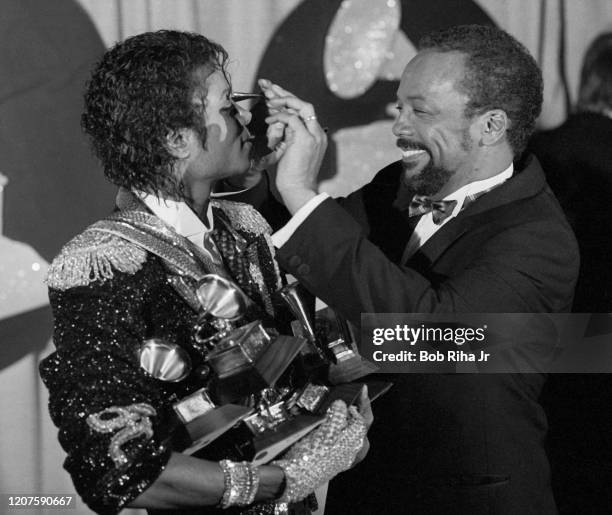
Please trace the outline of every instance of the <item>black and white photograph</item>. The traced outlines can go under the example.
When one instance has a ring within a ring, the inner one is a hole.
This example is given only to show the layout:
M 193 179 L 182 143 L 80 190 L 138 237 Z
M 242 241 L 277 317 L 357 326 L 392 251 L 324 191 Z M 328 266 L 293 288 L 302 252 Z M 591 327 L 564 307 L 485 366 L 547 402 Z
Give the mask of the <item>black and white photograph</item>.
M 608 0 L 0 0 L 0 515 L 194 515 L 198 514 L 291 515 L 583 515 L 612 513 L 612 160 L 612 2 Z

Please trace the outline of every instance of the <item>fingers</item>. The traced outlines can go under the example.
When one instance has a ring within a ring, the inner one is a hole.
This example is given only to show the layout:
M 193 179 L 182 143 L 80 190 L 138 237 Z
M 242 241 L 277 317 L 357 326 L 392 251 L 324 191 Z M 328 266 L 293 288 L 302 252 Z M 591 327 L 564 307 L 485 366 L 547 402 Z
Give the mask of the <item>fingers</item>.
M 364 437 L 363 444 L 361 448 L 355 457 L 355 458 L 351 466 L 354 466 L 359 463 L 365 458 L 368 453 L 370 449 L 370 444 L 369 440 L 366 435 L 366 437 Z
M 269 161 L 271 164 L 275 164 L 279 162 L 279 161 L 283 155 L 287 147 L 287 145 L 284 141 L 280 141 L 274 148 L 273 151 L 269 156 Z
M 258 79 L 258 84 L 267 98 L 278 97 L 284 97 L 291 96 L 296 97 L 292 93 L 284 89 L 277 84 L 273 83 L 267 79 Z
M 292 133 L 303 134 L 309 133 L 315 140 L 318 143 L 326 142 L 327 136 L 323 129 L 320 126 L 314 116 L 306 120 L 287 112 L 280 112 L 270 116 L 265 119 L 266 123 L 271 124 L 278 123 L 282 123 L 291 130 L 285 132 L 285 140 L 289 143 L 292 139 Z
M 314 107 L 311 103 L 306 102 L 300 99 L 288 91 L 266 79 L 260 79 L 258 83 L 266 98 L 266 104 L 271 116 L 265 120 L 268 123 L 272 123 L 268 120 L 274 119 L 274 116 L 282 114 L 294 115 L 300 118 L 304 125 L 312 134 L 322 138 L 325 132 L 321 127 L 318 122 Z
M 349 424 L 356 423 L 360 423 L 364 425 L 365 427 L 365 422 L 363 417 L 356 406 L 352 405 L 348 408 L 348 414 Z
M 279 110 L 286 110 L 293 111 L 299 115 L 304 120 L 315 115 L 314 106 L 293 96 L 288 96 L 284 97 L 279 97 L 267 99 L 267 104 L 270 110 L 274 109 Z
M 351 466 L 356 463 L 357 459 L 362 451 L 364 456 L 368 449 L 364 450 L 367 429 L 363 418 L 355 406 L 348 407 L 348 422 L 345 429 L 339 435 L 335 443 L 338 449 L 343 449 L 342 454 L 342 470 L 346 470 Z
M 357 406 L 359 410 L 359 412 L 363 418 L 366 425 L 366 428 L 370 428 L 374 420 L 374 418 L 371 406 L 371 402 L 368 395 L 368 390 L 367 385 L 364 384 L 357 402 Z
M 258 83 L 266 99 L 266 104 L 271 115 L 284 110 L 290 112 L 290 113 L 300 115 L 297 111 L 287 107 L 282 107 L 282 105 L 273 105 L 270 101 L 285 97 L 296 97 L 282 88 L 266 79 L 260 79 Z
M 298 98 L 294 94 L 271 82 L 265 79 L 260 79 L 258 83 L 266 98 L 266 103 L 271 114 L 282 111 L 286 111 L 292 114 L 296 114 L 305 121 L 309 119 L 316 119 L 314 107 L 313 105 Z
M 264 121 L 270 125 L 273 124 L 280 123 L 284 124 L 284 126 L 292 128 L 295 131 L 302 131 L 307 130 L 302 120 L 296 115 L 285 112 L 281 112 L 268 116 Z
M 348 422 L 346 426 L 346 430 L 355 440 L 357 444 L 357 448 L 360 448 L 367 432 L 366 424 L 364 419 L 355 406 L 350 406 L 348 409 Z
M 347 426 L 347 420 L 348 410 L 346 404 L 340 400 L 335 400 L 328 409 L 325 422 L 318 428 L 316 438 L 318 442 L 325 446 L 329 446 L 333 445 L 341 431 Z
M 297 139 L 303 142 L 306 142 L 314 136 L 297 116 L 286 113 L 278 113 L 265 118 L 266 123 L 271 124 L 281 123 L 285 126 L 284 133 L 283 143 L 290 145 Z
M 282 140 L 284 136 L 285 125 L 279 122 L 277 122 L 268 126 L 266 133 L 267 140 L 267 144 L 269 148 L 274 149 Z
M 283 140 L 285 131 L 285 124 L 278 122 L 268 126 L 266 133 L 267 148 L 273 150 L 261 158 L 257 161 L 256 165 L 260 170 L 272 168 L 281 158 L 286 148 L 286 144 Z
M 317 176 L 327 148 L 327 135 L 318 122 L 312 105 L 299 99 L 290 93 L 276 85 L 261 79 L 259 83 L 266 97 L 269 108 L 270 114 L 264 121 L 269 125 L 279 124 L 284 127 L 283 138 L 275 148 L 274 157 L 277 161 L 276 185 L 286 206 L 290 212 L 294 213 L 317 193 Z
M 284 455 L 284 459 L 292 459 L 304 453 L 327 453 L 337 440 L 347 425 L 348 410 L 346 404 L 342 401 L 335 401 L 327 410 L 325 421 L 317 428 L 294 444 Z

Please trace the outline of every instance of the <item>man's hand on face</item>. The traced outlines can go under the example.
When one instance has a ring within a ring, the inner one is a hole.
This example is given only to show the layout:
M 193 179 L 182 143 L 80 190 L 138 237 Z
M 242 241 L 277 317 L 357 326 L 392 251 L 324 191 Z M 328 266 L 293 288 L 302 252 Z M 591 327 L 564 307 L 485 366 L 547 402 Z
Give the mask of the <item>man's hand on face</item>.
M 320 166 L 327 147 L 327 136 L 317 121 L 313 106 L 267 80 L 261 78 L 259 85 L 264 93 L 271 114 L 265 121 L 272 127 L 282 125 L 284 129 L 283 139 L 276 147 L 274 153 L 279 159 L 277 168 L 276 185 L 287 208 L 293 214 L 306 203 L 317 194 L 317 178 Z

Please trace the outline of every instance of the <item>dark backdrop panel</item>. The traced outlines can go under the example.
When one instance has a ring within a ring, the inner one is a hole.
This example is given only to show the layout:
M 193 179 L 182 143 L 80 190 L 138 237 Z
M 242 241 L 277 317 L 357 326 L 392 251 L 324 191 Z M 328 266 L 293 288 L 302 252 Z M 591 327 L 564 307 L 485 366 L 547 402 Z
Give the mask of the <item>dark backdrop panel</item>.
M 45 259 L 50 260 L 68 239 L 111 208 L 114 189 L 105 182 L 99 166 L 92 156 L 80 126 L 83 88 L 92 66 L 105 49 L 93 24 L 77 3 L 71 0 L 3 0 L 0 23 L 0 170 L 10 181 L 5 191 L 4 233 L 7 237 L 31 244 Z
M 0 171 L 10 179 L 4 194 L 4 236 L 29 244 L 49 262 L 64 243 L 90 223 L 112 209 L 114 188 L 105 182 L 100 167 L 91 155 L 88 144 L 80 129 L 83 88 L 93 63 L 101 56 L 104 46 L 93 24 L 74 0 L 2 0 L 0 20 Z M 50 308 L 44 307 L 0 321 L 0 370 L 29 353 L 44 347 L 52 331 Z

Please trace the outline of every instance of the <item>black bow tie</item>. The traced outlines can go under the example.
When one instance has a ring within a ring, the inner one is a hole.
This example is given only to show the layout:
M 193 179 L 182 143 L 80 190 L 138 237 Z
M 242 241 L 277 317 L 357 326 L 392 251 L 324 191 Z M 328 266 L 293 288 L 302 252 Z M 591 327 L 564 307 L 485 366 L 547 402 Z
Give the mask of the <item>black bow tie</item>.
M 409 217 L 418 216 L 431 212 L 432 214 L 433 221 L 437 226 L 450 216 L 457 204 L 457 200 L 433 200 L 429 197 L 420 195 L 414 195 L 408 207 L 408 213 Z

